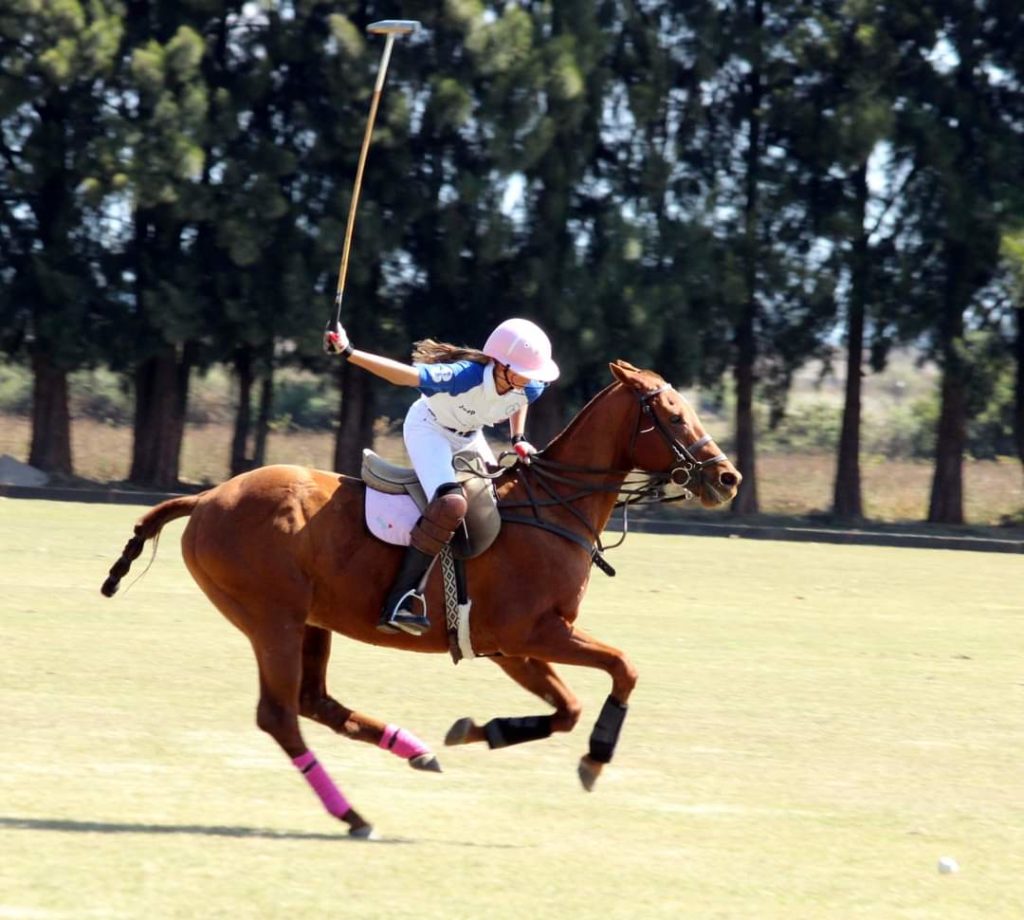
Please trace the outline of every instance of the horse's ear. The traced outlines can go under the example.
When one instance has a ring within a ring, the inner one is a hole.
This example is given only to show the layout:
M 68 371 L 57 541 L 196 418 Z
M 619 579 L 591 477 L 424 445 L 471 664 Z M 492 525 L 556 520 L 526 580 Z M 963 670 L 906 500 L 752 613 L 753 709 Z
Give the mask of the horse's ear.
M 620 382 L 628 386 L 641 390 L 646 388 L 645 384 L 641 381 L 641 376 L 644 372 L 630 363 L 621 359 L 617 359 L 609 365 L 611 371 L 614 377 Z

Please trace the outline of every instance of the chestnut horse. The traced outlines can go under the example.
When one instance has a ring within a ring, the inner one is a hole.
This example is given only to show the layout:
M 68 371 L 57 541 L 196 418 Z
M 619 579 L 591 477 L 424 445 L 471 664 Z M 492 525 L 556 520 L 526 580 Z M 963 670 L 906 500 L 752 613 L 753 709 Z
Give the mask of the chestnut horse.
M 671 481 L 684 486 L 710 508 L 733 499 L 742 478 L 704 430 L 693 408 L 657 374 L 617 361 L 610 366 L 616 381 L 594 397 L 530 465 L 516 464 L 494 480 L 500 508 L 529 508 L 521 515 L 504 511 L 505 523 L 491 547 L 465 564 L 472 606 L 471 643 L 477 655 L 489 655 L 510 678 L 555 708 L 552 715 L 493 719 L 482 726 L 467 717 L 454 723 L 445 740 L 446 745 L 486 741 L 492 749 L 572 730 L 580 718 L 581 704 L 552 668 L 554 663 L 602 669 L 613 683 L 579 766 L 579 777 L 588 791 L 612 756 L 638 674 L 623 652 L 593 638 L 575 624 L 594 560 L 600 562 L 600 536 L 633 469 L 647 472 L 645 495 Z M 360 480 L 328 472 L 283 465 L 253 469 L 199 495 L 171 498 L 145 513 L 101 590 L 110 597 L 146 542 L 171 520 L 190 516 L 182 537 L 183 556 L 190 573 L 214 605 L 249 638 L 258 664 L 260 691 L 256 724 L 277 741 L 319 796 L 328 812 L 347 823 L 352 836 L 370 836 L 371 825 L 351 806 L 303 741 L 298 716 L 310 717 L 346 737 L 389 749 L 420 769 L 440 770 L 434 755 L 411 733 L 346 707 L 328 694 L 325 678 L 333 631 L 363 642 L 409 651 L 448 652 L 440 574 L 431 575 L 427 595 L 434 626 L 420 638 L 377 631 L 379 608 L 396 575 L 403 550 L 370 535 L 364 521 L 365 486 Z

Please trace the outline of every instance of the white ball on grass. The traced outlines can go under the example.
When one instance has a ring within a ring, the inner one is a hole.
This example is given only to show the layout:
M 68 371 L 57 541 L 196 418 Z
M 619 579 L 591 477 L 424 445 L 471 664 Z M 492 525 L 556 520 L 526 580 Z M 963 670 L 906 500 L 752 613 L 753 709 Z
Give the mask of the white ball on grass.
M 960 867 L 956 859 L 950 856 L 942 856 L 938 862 L 938 871 L 942 874 L 952 874 L 958 872 Z

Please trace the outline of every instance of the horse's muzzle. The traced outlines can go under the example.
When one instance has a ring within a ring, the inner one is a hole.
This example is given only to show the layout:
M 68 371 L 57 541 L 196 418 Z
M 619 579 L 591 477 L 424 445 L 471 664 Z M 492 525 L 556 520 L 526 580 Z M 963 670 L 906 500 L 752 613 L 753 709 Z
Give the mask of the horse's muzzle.
M 727 461 L 701 471 L 700 476 L 701 480 L 699 493 L 701 503 L 704 507 L 713 508 L 726 503 L 734 499 L 742 481 L 742 475 Z

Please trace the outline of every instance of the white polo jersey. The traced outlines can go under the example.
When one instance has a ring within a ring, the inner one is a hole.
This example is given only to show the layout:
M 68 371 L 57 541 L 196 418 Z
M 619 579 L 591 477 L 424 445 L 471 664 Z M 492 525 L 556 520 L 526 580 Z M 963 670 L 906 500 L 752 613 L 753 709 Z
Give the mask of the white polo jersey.
M 494 363 L 481 364 L 473 361 L 464 360 L 452 363 L 416 364 L 419 375 L 420 402 L 424 403 L 441 426 L 453 431 L 470 432 L 508 419 L 518 410 L 536 400 L 544 390 L 543 384 L 531 380 L 523 390 L 511 389 L 504 394 L 498 394 L 494 378 Z

